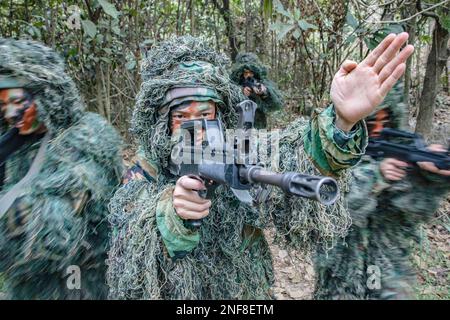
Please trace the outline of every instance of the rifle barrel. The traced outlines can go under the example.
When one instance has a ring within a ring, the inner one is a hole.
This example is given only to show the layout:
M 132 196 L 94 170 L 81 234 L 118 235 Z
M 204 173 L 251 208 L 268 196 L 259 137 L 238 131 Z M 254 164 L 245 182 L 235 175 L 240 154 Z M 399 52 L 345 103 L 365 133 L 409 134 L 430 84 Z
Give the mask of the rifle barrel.
M 312 176 L 294 172 L 278 173 L 265 170 L 258 166 L 250 166 L 246 167 L 242 167 L 239 172 L 242 179 L 251 183 L 260 183 L 272 185 L 279 187 L 285 192 L 289 194 L 315 200 L 325 205 L 330 205 L 335 202 L 339 195 L 339 188 L 337 183 L 333 178 L 320 176 Z

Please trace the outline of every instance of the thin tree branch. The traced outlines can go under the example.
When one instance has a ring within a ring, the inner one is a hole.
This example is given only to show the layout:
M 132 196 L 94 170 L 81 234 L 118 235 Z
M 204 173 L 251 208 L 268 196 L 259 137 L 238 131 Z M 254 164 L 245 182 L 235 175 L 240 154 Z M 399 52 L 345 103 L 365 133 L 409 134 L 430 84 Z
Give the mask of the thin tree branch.
M 396 21 L 384 21 L 374 22 L 370 22 L 368 23 L 375 24 L 384 24 L 399 23 L 408 21 L 416 17 L 416 16 L 424 14 L 424 13 L 433 9 L 446 3 L 450 1 L 450 0 L 445 0 L 441 2 L 423 10 L 422 11 L 415 14 L 414 15 L 404 19 Z

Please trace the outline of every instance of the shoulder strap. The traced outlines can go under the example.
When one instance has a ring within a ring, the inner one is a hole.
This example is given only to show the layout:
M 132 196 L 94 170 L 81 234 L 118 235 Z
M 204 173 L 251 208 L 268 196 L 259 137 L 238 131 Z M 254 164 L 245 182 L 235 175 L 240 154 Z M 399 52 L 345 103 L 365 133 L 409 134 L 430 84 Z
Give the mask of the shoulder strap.
M 39 172 L 42 166 L 44 159 L 47 146 L 50 139 L 50 135 L 48 132 L 44 137 L 42 141 L 41 145 L 36 156 L 33 161 L 31 166 L 26 175 L 16 184 L 3 196 L 0 199 L 0 220 L 3 216 L 9 209 L 17 198 L 19 197 L 23 187 L 29 183 Z

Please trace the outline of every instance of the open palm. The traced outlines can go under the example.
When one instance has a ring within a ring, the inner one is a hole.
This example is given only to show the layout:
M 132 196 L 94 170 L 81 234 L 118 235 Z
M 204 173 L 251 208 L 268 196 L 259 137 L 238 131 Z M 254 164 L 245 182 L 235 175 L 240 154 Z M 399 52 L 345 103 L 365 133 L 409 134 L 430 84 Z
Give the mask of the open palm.
M 405 70 L 405 62 L 414 50 L 413 46 L 408 45 L 399 53 L 401 46 L 408 40 L 408 33 L 402 33 L 398 35 L 392 34 L 388 36 L 359 64 L 352 61 L 346 61 L 334 77 L 331 88 L 331 98 L 335 106 L 338 119 L 336 124 L 345 130 L 350 130 L 354 124 L 368 115 L 380 104 L 397 81 L 403 74 Z

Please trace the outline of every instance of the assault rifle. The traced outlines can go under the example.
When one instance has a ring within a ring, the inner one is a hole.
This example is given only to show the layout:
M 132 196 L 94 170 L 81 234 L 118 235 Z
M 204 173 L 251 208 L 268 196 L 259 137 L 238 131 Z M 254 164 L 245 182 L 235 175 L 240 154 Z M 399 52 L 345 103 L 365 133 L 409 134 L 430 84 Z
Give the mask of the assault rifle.
M 182 176 L 186 175 L 205 182 L 206 192 L 198 192 L 204 198 L 210 197 L 217 185 L 227 185 L 240 201 L 250 204 L 255 203 L 249 192 L 250 189 L 258 185 L 269 185 L 278 187 L 291 196 L 303 197 L 321 202 L 326 205 L 330 205 L 335 202 L 339 194 L 339 188 L 337 183 L 333 178 L 321 176 L 313 176 L 295 172 L 278 173 L 266 170 L 251 159 L 251 151 L 250 131 L 253 127 L 255 113 L 257 106 L 253 101 L 247 100 L 237 106 L 239 117 L 237 134 L 225 142 L 224 133 L 220 119 L 212 120 L 203 119 L 187 121 L 182 124 L 183 133 L 179 141 L 172 150 L 170 166 L 170 172 L 176 176 Z M 195 220 L 188 220 L 185 224 L 191 228 L 199 228 L 202 221 Z M 203 134 L 202 145 L 195 144 L 197 134 Z
M 437 168 L 445 170 L 450 170 L 450 150 L 445 152 L 438 152 L 427 150 L 426 145 L 421 135 L 389 128 L 383 128 L 379 137 L 369 139 L 369 143 L 366 149 L 366 154 L 376 159 L 389 157 L 410 163 L 415 164 L 418 162 L 433 162 Z M 393 138 L 397 141 L 392 141 Z
M 254 93 L 256 88 L 257 89 L 260 90 L 261 88 L 261 83 L 260 83 L 253 77 L 246 77 L 248 78 L 244 78 L 244 80 L 242 84 L 243 87 L 247 87 L 251 89 Z

